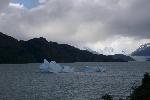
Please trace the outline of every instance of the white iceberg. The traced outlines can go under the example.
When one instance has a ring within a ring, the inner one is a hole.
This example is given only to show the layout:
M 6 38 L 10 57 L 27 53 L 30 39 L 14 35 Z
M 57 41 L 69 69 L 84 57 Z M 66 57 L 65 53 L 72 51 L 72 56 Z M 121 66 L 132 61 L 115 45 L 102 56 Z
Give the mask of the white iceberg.
M 40 68 L 40 72 L 49 72 L 50 67 L 49 66 L 49 62 L 45 59 L 44 58 L 44 63 L 40 65 L 39 70 Z
M 44 58 L 44 63 L 40 65 L 40 72 L 48 72 L 55 73 L 59 73 L 63 72 L 61 73 L 65 72 L 66 73 L 73 72 L 73 68 L 71 68 L 68 66 L 62 66 L 58 64 L 54 61 L 51 61 L 50 63 L 45 59 Z
M 50 63 L 45 59 L 44 58 L 44 63 L 40 65 L 40 72 L 44 72 L 45 74 L 45 72 L 56 73 L 67 73 L 74 72 L 74 71 L 73 67 L 67 66 L 62 66 L 55 62 L 56 61 L 51 61 Z M 97 67 L 92 66 L 88 67 L 90 66 L 84 66 L 86 67 L 82 67 L 77 71 L 82 72 L 104 72 L 107 70 L 103 67 L 95 66 Z
M 54 61 L 51 61 L 49 64 L 49 72 L 56 73 L 58 73 L 62 71 L 62 66 L 61 66 Z

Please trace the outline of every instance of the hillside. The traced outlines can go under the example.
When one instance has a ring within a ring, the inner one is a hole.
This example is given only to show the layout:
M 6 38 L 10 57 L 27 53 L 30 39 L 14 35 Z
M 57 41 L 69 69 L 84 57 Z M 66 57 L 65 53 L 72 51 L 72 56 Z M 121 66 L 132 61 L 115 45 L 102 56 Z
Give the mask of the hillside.
M 0 33 L 0 63 L 38 63 L 43 62 L 43 59 L 51 60 L 55 60 L 57 62 L 112 62 L 121 61 L 125 61 L 127 60 L 120 59 L 116 59 L 111 56 L 107 56 L 100 54 L 94 54 L 90 52 L 85 50 L 81 50 L 72 46 L 65 44 L 59 44 L 55 42 L 48 42 L 45 38 L 39 37 L 41 38 L 34 38 L 30 40 L 26 41 L 20 40 L 22 41 L 19 41 L 16 39 L 10 36 L 8 36 L 2 33 Z

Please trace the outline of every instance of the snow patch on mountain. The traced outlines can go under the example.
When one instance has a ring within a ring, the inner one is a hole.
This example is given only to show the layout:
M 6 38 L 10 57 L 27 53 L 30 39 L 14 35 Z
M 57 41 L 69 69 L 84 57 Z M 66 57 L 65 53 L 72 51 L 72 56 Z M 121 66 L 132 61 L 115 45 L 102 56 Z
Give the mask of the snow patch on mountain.
M 108 55 L 121 54 L 125 54 L 126 55 L 127 54 L 127 50 L 118 51 L 116 50 L 112 47 L 106 47 L 99 49 L 93 50 L 87 47 L 84 47 L 84 49 L 88 51 L 93 53 L 94 54 L 99 54 Z
M 138 51 L 142 51 L 148 48 L 149 46 L 150 48 L 150 43 L 147 43 L 142 45 L 136 50 Z

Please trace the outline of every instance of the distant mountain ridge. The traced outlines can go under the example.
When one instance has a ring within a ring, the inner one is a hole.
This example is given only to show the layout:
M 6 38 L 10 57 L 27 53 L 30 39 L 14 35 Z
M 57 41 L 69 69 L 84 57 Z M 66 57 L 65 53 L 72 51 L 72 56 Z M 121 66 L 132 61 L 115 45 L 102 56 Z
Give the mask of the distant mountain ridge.
M 20 40 L 20 41 L 10 36 L 8 36 L 0 32 L 0 63 L 39 63 L 43 62 L 43 59 L 51 60 L 55 60 L 57 62 L 115 62 L 120 61 L 118 62 L 126 61 L 128 60 L 126 60 L 118 58 L 114 58 L 113 56 L 107 56 L 100 54 L 94 54 L 86 50 L 81 50 L 72 46 L 65 44 L 59 44 L 55 42 L 48 42 L 45 38 L 39 37 L 41 38 L 34 38 L 27 41 Z
M 126 61 L 135 61 L 132 57 L 122 54 L 113 54 L 112 51 L 113 53 L 113 48 L 111 48 L 105 47 L 107 48 L 103 50 L 106 50 L 106 54 L 109 54 L 109 57 L 112 52 L 112 55 L 111 56 L 115 59 L 122 59 Z M 100 53 L 96 51 L 89 49 L 91 48 L 85 47 L 83 48 L 90 52 L 94 54 L 101 54 L 105 51 L 103 51 Z M 109 51 L 111 52 L 108 52 Z
M 133 56 L 150 56 L 150 43 L 145 43 L 147 44 L 142 45 L 131 54 Z

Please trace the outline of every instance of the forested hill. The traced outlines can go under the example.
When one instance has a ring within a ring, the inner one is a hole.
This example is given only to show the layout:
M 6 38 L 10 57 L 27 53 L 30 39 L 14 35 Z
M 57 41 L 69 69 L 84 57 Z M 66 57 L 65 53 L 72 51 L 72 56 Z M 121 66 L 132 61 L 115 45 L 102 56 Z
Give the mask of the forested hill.
M 122 59 L 117 59 L 112 56 L 107 56 L 100 54 L 101 55 L 91 53 L 91 52 L 85 50 L 81 50 L 72 46 L 65 44 L 59 44 L 55 42 L 48 42 L 45 38 L 39 37 L 41 38 L 34 38 L 30 40 L 26 41 L 20 40 L 22 41 L 19 41 L 16 39 L 10 36 L 8 36 L 0 32 L 0 63 L 39 63 L 43 62 L 43 59 L 47 59 L 48 61 L 53 60 L 54 60 L 57 62 L 112 62 L 123 61 L 127 61 Z

